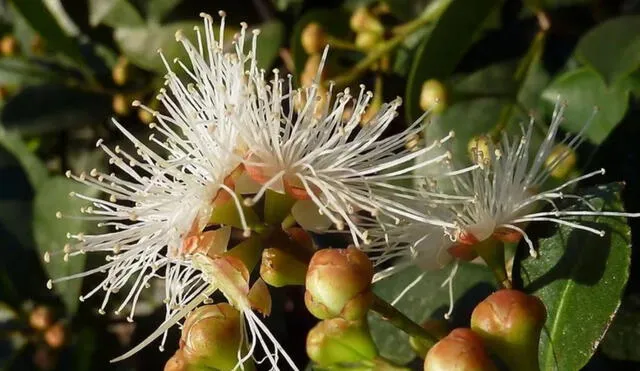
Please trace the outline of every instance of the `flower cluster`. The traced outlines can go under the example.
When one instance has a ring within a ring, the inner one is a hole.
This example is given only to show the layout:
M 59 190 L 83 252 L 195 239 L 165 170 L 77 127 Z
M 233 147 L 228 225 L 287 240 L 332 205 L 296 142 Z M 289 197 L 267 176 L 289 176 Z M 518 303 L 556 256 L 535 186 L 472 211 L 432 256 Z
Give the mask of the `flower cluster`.
M 335 94 L 335 87 L 321 85 L 320 78 L 327 51 L 323 54 L 314 83 L 295 89 L 292 76 L 282 77 L 277 69 L 270 75 L 256 65 L 257 29 L 249 37 L 246 23 L 231 40 L 225 39 L 225 14 L 221 12 L 220 29 L 215 33 L 213 17 L 203 14 L 204 29 L 195 28 L 195 44 L 179 31 L 176 35 L 190 59 L 171 63 L 159 52 L 168 72 L 157 98 L 163 105 L 161 112 L 133 102 L 154 116 L 149 139 L 139 140 L 118 122 L 113 123 L 133 144 L 133 150 L 107 147 L 101 139 L 96 145 L 106 153 L 118 173 L 107 173 L 97 170 L 68 176 L 106 195 L 102 198 L 73 193 L 91 204 L 81 210 L 81 218 L 97 221 L 103 233 L 69 235 L 71 242 L 60 252 L 46 253 L 45 260 L 62 253 L 64 259 L 89 252 L 106 252 L 106 264 L 76 275 L 54 279 L 47 284 L 103 273 L 103 281 L 79 299 L 84 300 L 104 290 L 100 314 L 107 312 L 110 297 L 122 289 L 129 290 L 115 310 L 116 315 L 127 308 L 127 319 L 132 322 L 141 293 L 155 281 L 164 282 L 165 322 L 143 342 L 116 360 L 126 358 L 159 337 L 166 339 L 166 331 L 219 291 L 240 318 L 241 345 L 237 352 L 237 368 L 249 361 L 267 362 L 276 370 L 281 359 L 293 369 L 298 368 L 254 311 L 269 315 L 271 302 L 268 290 L 262 279 L 249 285 L 250 275 L 263 250 L 253 248 L 262 241 L 274 238 L 273 226 L 261 222 L 252 207 L 267 203 L 270 193 L 285 195 L 290 202 L 287 214 L 306 231 L 321 232 L 347 230 L 353 245 L 368 253 L 375 264 L 393 261 L 394 267 L 378 272 L 377 280 L 413 263 L 428 269 L 441 267 L 453 258 L 468 259 L 478 254 L 473 247 L 490 238 L 508 242 L 523 237 L 534 255 L 533 245 L 524 229 L 528 222 L 551 221 L 598 234 L 602 233 L 571 218 L 586 215 L 632 215 L 597 210 L 586 199 L 568 192 L 570 185 L 601 172 L 584 175 L 547 191 L 543 183 L 581 141 L 581 135 L 564 141 L 564 150 L 549 162 L 564 107 L 558 105 L 547 135 L 537 152 L 531 150 L 532 122 L 515 142 L 505 135 L 497 144 L 486 140 L 474 150 L 474 165 L 457 169 L 450 162 L 450 153 L 439 149 L 453 138 L 453 133 L 414 149 L 405 144 L 420 134 L 423 117 L 398 134 L 384 135 L 402 102 L 398 99 L 382 105 L 364 120 L 372 95 L 362 86 L 355 94 L 348 88 Z M 414 170 L 428 166 L 440 173 L 418 190 L 396 185 L 403 180 L 416 181 Z M 585 211 L 563 210 L 555 204 L 558 199 L 573 199 L 583 206 Z M 453 191 L 446 193 L 431 185 L 448 181 Z M 259 360 L 254 354 L 255 347 L 262 346 L 265 357 Z M 544 204 L 551 204 L 552 211 L 541 211 Z

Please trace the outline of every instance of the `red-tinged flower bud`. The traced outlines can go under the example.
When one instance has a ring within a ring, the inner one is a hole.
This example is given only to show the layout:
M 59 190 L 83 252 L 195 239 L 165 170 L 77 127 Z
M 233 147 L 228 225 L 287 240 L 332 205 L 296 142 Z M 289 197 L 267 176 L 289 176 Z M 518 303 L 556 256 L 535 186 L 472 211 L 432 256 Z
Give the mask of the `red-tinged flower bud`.
M 184 353 L 182 349 L 178 349 L 170 359 L 165 363 L 164 371 L 189 371 L 189 367 L 184 357 Z
M 191 313 L 187 318 L 184 324 L 180 341 L 184 359 L 190 366 L 208 367 L 223 370 L 232 370 L 238 363 L 238 352 L 242 344 L 241 316 L 237 310 L 227 303 L 214 304 L 200 307 Z M 253 370 L 253 365 L 250 361 L 244 364 L 245 369 Z
M 546 319 L 546 310 L 541 300 L 534 296 L 510 289 L 503 289 L 493 294 L 477 305 L 472 314 L 471 321 L 471 328 L 483 338 L 488 347 L 500 357 L 510 369 L 519 370 L 538 370 L 538 346 L 540 333 Z
M 29 315 L 29 323 L 32 328 L 38 331 L 44 331 L 50 327 L 53 323 L 53 313 L 51 309 L 45 306 L 36 306 Z
M 447 322 L 443 320 L 433 319 L 427 319 L 421 326 L 431 335 L 435 338 L 438 339 L 444 338 L 449 332 L 449 328 Z M 421 338 L 413 336 L 409 337 L 409 343 L 411 347 L 417 355 L 424 359 L 429 349 L 433 346 L 433 342 L 428 342 Z
M 420 96 L 420 108 L 425 111 L 430 111 L 434 113 L 441 113 L 447 108 L 447 94 L 446 87 L 439 81 L 431 78 L 423 83 Z
M 47 344 L 54 349 L 58 349 L 62 347 L 66 344 L 67 340 L 67 330 L 65 326 L 62 322 L 58 321 L 47 329 L 44 334 L 44 339 Z
M 365 316 L 372 302 L 371 282 L 373 275 L 373 268 L 368 256 L 354 246 L 346 249 L 326 249 L 316 252 L 310 261 L 305 283 L 306 287 L 305 298 L 305 303 L 309 311 L 315 316 L 321 319 L 340 317 L 351 320 L 360 319 Z
M 276 287 L 280 287 L 288 285 L 303 285 L 305 282 L 307 267 L 306 263 L 290 253 L 282 249 L 276 248 L 268 248 L 263 251 L 260 269 L 260 274 L 264 281 L 270 285 Z
M 327 43 L 327 36 L 325 31 L 321 25 L 315 22 L 313 22 L 306 25 L 303 30 L 301 34 L 301 41 L 303 48 L 307 54 L 315 54 L 321 52 Z
M 469 329 L 463 328 L 459 328 L 454 330 L 447 336 L 434 345 L 428 352 L 424 362 L 424 371 L 495 371 L 497 370 L 486 350 L 481 338 Z
M 321 366 L 326 366 L 341 363 L 354 363 L 373 360 L 377 355 L 377 350 L 365 322 L 355 321 L 349 321 L 342 318 L 336 318 L 322 321 L 308 332 L 306 345 L 307 353 L 314 362 Z

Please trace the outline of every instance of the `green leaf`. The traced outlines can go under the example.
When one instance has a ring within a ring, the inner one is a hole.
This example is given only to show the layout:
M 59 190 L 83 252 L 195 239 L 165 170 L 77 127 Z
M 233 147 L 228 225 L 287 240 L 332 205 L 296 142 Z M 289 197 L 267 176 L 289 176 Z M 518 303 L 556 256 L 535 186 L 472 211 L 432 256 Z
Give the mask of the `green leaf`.
M 147 0 L 146 3 L 146 9 L 147 17 L 152 20 L 159 22 L 173 9 L 182 1 L 180 0 Z
M 47 42 L 51 48 L 62 53 L 67 56 L 72 60 L 80 64 L 84 63 L 79 47 L 75 40 L 67 35 L 60 26 L 56 19 L 49 11 L 42 0 L 13 0 L 12 3 L 14 7 L 32 28 L 42 36 Z
M 625 299 L 606 334 L 601 346 L 602 352 L 612 359 L 640 362 L 640 297 L 632 295 Z
M 81 184 L 60 176 L 54 176 L 39 185 L 34 201 L 33 210 L 34 215 L 33 226 L 35 240 L 39 251 L 43 255 L 47 252 L 53 253 L 50 263 L 43 265 L 47 272 L 52 279 L 60 278 L 82 272 L 84 268 L 86 255 L 80 254 L 69 257 L 67 262 L 63 261 L 63 253 L 53 254 L 61 251 L 68 242 L 67 233 L 85 233 L 96 227 L 94 222 L 66 217 L 80 214 L 80 208 L 85 206 L 87 202 L 70 196 L 70 192 L 74 192 L 89 195 L 95 195 L 96 191 Z M 53 289 L 59 294 L 66 306 L 68 314 L 73 314 L 77 308 L 78 298 L 82 283 L 81 278 L 57 283 L 53 285 Z M 63 219 L 57 219 L 56 212 L 62 212 Z
M 44 133 L 101 123 L 106 120 L 111 111 L 111 101 L 107 95 L 89 92 L 67 87 L 52 85 L 41 85 L 28 87 L 24 89 L 7 101 L 0 116 L 7 129 L 14 129 L 24 134 Z M 34 105 L 38 109 L 33 109 Z
M 452 2 L 442 14 L 433 29 L 426 37 L 416 52 L 411 70 L 409 74 L 405 96 L 407 120 L 413 123 L 421 114 L 419 99 L 423 82 L 431 78 L 443 80 L 449 77 L 458 63 L 472 43 L 477 34 L 483 27 L 490 14 L 502 2 L 499 0 L 458 0 Z
M 292 56 L 295 67 L 295 75 L 298 79 L 300 77 L 304 68 L 308 56 L 303 47 L 301 41 L 301 34 L 304 29 L 309 23 L 316 22 L 322 26 L 328 35 L 341 39 L 347 39 L 350 34 L 349 23 L 350 14 L 342 10 L 334 9 L 319 9 L 310 11 L 304 14 L 296 24 L 293 29 L 290 42 Z M 339 53 L 339 50 L 331 49 L 330 54 L 334 55 Z
M 128 27 L 142 26 L 144 22 L 137 9 L 126 0 L 89 0 L 89 24 L 94 27 L 102 23 L 115 28 L 130 26 Z
M 628 87 L 624 84 L 618 84 L 611 86 L 606 86 L 600 77 L 594 72 L 586 68 L 582 68 L 559 75 L 542 94 L 543 98 L 552 105 L 556 103 L 558 98 L 566 102 L 565 119 L 562 125 L 565 129 L 575 133 L 579 132 L 594 114 L 594 110 L 597 106 L 598 111 L 584 135 L 593 143 L 600 144 L 624 117 L 628 107 Z
M 33 188 L 35 188 L 44 182 L 48 177 L 48 170 L 44 164 L 35 154 L 31 152 L 23 141 L 18 133 L 7 131 L 4 127 L 0 125 L 0 144 L 17 159 L 26 173 Z
M 256 57 L 259 68 L 263 68 L 268 69 L 274 62 L 279 53 L 279 50 L 284 40 L 285 30 L 284 25 L 278 21 L 271 21 L 260 25 L 258 28 L 260 29 L 260 34 L 258 38 L 257 55 Z
M 395 307 L 417 323 L 421 323 L 429 318 L 443 319 L 449 305 L 448 287 L 440 287 L 450 274 L 451 266 L 439 270 L 425 273 L 421 280 L 398 301 Z M 453 283 L 453 296 L 455 305 L 451 320 L 455 326 L 468 326 L 469 317 L 473 307 L 495 289 L 494 279 L 490 271 L 486 267 L 469 263 L 461 263 Z M 415 355 L 408 344 L 408 335 L 389 324 L 373 313 L 369 315 L 370 328 L 374 340 L 380 351 L 380 355 L 394 362 L 403 364 L 409 362 Z M 384 300 L 391 302 L 423 273 L 417 268 L 412 267 L 379 282 L 374 285 L 374 292 Z
M 606 231 L 605 237 L 601 238 L 591 233 L 563 226 L 559 227 L 549 226 L 546 236 L 537 239 L 539 258 L 526 257 L 518 267 L 526 291 L 541 298 L 547 309 L 547 319 L 541 335 L 539 355 L 541 370 L 580 370 L 592 356 L 612 321 L 620 303 L 620 299 L 629 276 L 630 258 L 630 229 L 623 218 L 605 217 L 585 217 L 578 220 L 581 224 Z M 610 184 L 589 190 L 584 193 L 596 208 L 616 211 L 623 210 L 620 198 L 621 184 Z
M 4 86 L 11 85 L 31 85 L 55 82 L 61 81 L 62 77 L 60 72 L 53 71 L 45 65 L 29 60 L 21 58 L 4 57 L 0 59 L 0 85 Z
M 640 16 L 623 16 L 602 23 L 583 36 L 577 45 L 576 54 L 581 61 L 596 70 L 605 80 L 607 84 L 614 84 L 640 67 Z

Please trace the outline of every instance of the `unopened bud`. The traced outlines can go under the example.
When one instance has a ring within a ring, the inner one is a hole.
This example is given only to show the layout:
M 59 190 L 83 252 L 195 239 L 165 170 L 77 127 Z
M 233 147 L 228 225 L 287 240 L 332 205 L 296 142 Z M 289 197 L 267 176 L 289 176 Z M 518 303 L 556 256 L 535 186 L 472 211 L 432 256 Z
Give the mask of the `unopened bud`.
M 469 329 L 463 328 L 459 328 L 454 330 L 447 336 L 434 345 L 426 355 L 424 363 L 424 371 L 495 371 L 497 369 L 491 360 L 486 350 L 481 338 Z
M 305 298 L 305 303 L 309 311 L 318 318 L 323 319 L 341 317 L 351 320 L 363 318 L 366 314 L 371 304 L 373 297 L 371 290 L 371 282 L 373 275 L 373 268 L 368 256 L 354 246 L 346 249 L 326 249 L 316 252 L 310 261 L 305 283 L 306 287 Z
M 431 335 L 435 338 L 438 339 L 444 338 L 449 332 L 448 324 L 445 320 L 431 319 L 427 319 L 421 326 Z M 427 342 L 422 338 L 414 336 L 409 337 L 409 343 L 411 347 L 417 355 L 424 359 L 429 349 L 433 346 L 433 342 Z
M 154 117 L 152 113 L 144 109 L 139 109 L 138 112 L 138 117 L 141 122 L 145 124 L 148 124 L 152 122 L 154 118 Z
M 320 322 L 310 330 L 307 336 L 306 347 L 309 358 L 319 365 L 326 366 L 341 363 L 355 363 L 372 360 L 377 354 L 376 348 L 365 322 L 353 321 L 349 321 L 342 318 L 335 318 Z
M 198 308 L 189 315 L 184 324 L 180 341 L 184 359 L 190 366 L 208 367 L 223 370 L 230 370 L 237 366 L 239 351 L 242 344 L 242 329 L 240 312 L 227 303 L 221 303 L 214 305 L 207 305 Z M 245 362 L 244 368 L 253 370 L 253 363 Z
M 40 55 L 44 54 L 45 50 L 45 44 L 43 38 L 38 34 L 36 34 L 32 39 L 30 43 L 30 48 L 31 52 L 35 55 Z
M 113 96 L 112 103 L 112 107 L 114 112 L 119 115 L 124 116 L 128 114 L 130 110 L 130 104 L 128 99 L 122 94 L 116 94 Z
M 425 111 L 430 111 L 434 113 L 441 113 L 447 108 L 447 96 L 446 87 L 439 81 L 435 79 L 430 79 L 423 83 L 420 95 L 420 108 Z
M 473 163 L 480 164 L 488 165 L 491 161 L 492 156 L 491 151 L 493 147 L 490 137 L 484 135 L 480 135 L 472 138 L 469 142 L 467 147 L 469 155 Z
M 0 53 L 4 56 L 11 56 L 15 55 L 17 47 L 17 42 L 16 38 L 12 35 L 6 35 L 0 39 Z
M 29 323 L 32 328 L 38 331 L 44 331 L 50 327 L 53 323 L 53 314 L 51 309 L 45 306 L 36 306 L 29 315 Z
M 538 370 L 538 346 L 540 333 L 546 319 L 546 310 L 541 300 L 534 296 L 515 290 L 503 289 L 491 295 L 476 306 L 471 317 L 471 328 L 482 337 L 489 348 L 501 357 L 509 369 L 520 370 Z
M 184 358 L 183 349 L 178 349 L 170 359 L 165 363 L 164 371 L 188 371 L 189 367 L 187 363 Z
M 277 248 L 268 248 L 263 251 L 260 269 L 260 274 L 264 281 L 270 285 L 276 287 L 280 287 L 288 285 L 304 285 L 307 269 L 307 264 L 287 251 Z
M 384 28 L 380 21 L 365 7 L 360 7 L 354 11 L 350 19 L 350 25 L 351 29 L 355 32 L 369 32 L 376 33 L 380 35 L 384 33 Z
M 62 322 L 58 321 L 47 329 L 44 334 L 44 340 L 50 347 L 54 349 L 58 349 L 65 345 L 67 338 L 67 332 L 65 327 Z
M 120 86 L 125 85 L 128 80 L 130 69 L 130 65 L 128 60 L 125 56 L 120 56 L 117 61 L 112 70 L 112 77 L 115 84 Z
M 564 144 L 556 144 L 545 161 L 545 166 L 552 176 L 557 179 L 565 179 L 574 169 L 577 162 L 577 157 L 575 151 L 570 147 Z
M 366 51 L 371 49 L 375 47 L 381 40 L 381 34 L 373 32 L 368 32 L 358 32 L 355 39 L 355 46 L 359 49 Z
M 323 50 L 327 43 L 327 36 L 325 31 L 321 25 L 315 22 L 313 22 L 306 25 L 301 34 L 301 41 L 303 48 L 307 54 L 317 54 Z

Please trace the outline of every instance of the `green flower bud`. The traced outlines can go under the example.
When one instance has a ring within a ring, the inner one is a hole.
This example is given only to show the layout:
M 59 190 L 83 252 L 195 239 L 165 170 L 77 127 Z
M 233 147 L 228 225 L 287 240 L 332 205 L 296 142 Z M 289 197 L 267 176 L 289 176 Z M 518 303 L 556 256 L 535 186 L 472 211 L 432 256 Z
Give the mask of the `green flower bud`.
M 307 54 L 315 54 L 321 52 L 327 43 L 327 36 L 322 26 L 315 22 L 313 22 L 306 25 L 301 34 L 301 41 L 303 48 Z
M 125 85 L 128 80 L 131 68 L 128 60 L 125 56 L 120 56 L 117 61 L 112 70 L 112 77 L 115 84 L 119 86 Z
M 364 321 L 349 321 L 342 318 L 335 318 L 320 322 L 308 332 L 306 345 L 307 353 L 312 360 L 320 366 L 324 366 L 342 363 L 355 363 L 373 360 L 377 354 L 375 344 Z
M 184 353 L 182 349 L 178 349 L 170 359 L 165 363 L 164 371 L 188 371 L 189 367 L 184 358 Z
M 538 346 L 540 333 L 546 319 L 546 311 L 543 303 L 536 297 L 511 289 L 503 289 L 493 294 L 477 305 L 472 314 L 471 321 L 471 328 L 483 338 L 488 347 L 500 357 L 510 369 L 527 371 L 528 370 L 538 370 Z
M 381 35 L 378 33 L 364 31 L 366 32 L 357 32 L 355 40 L 355 46 L 359 49 L 366 51 L 371 49 L 375 47 L 381 40 Z
M 215 368 L 221 370 L 231 370 L 238 364 L 238 351 L 242 345 L 241 326 L 241 317 L 239 312 L 228 303 L 221 303 L 214 305 L 207 305 L 198 308 L 189 315 L 184 324 L 180 341 L 184 359 L 190 366 Z M 253 361 L 247 361 L 244 366 L 246 370 L 253 370 Z
M 278 248 L 268 248 L 263 251 L 260 269 L 260 274 L 263 280 L 270 285 L 276 287 L 280 287 L 288 285 L 304 285 L 307 269 L 307 264 L 288 252 Z
M 447 336 L 434 345 L 426 355 L 424 363 L 424 371 L 496 371 L 497 369 L 487 353 L 481 338 L 469 329 L 463 328 L 459 328 L 454 330 Z
M 574 170 L 577 162 L 577 156 L 574 150 L 570 147 L 564 144 L 558 144 L 553 147 L 551 152 L 545 161 L 545 166 L 552 176 L 557 179 L 564 179 Z
M 449 332 L 448 324 L 445 320 L 431 319 L 427 319 L 421 326 L 426 329 L 429 334 L 438 339 L 444 338 Z M 409 343 L 411 347 L 417 355 L 424 359 L 427 353 L 434 343 L 430 342 L 427 342 L 421 338 L 413 336 L 409 337 Z
M 380 21 L 365 7 L 360 7 L 354 11 L 350 19 L 350 25 L 351 29 L 355 32 L 368 32 L 375 33 L 380 35 L 384 33 L 384 28 Z
M 127 97 L 122 94 L 116 94 L 113 96 L 112 103 L 112 108 L 115 113 L 121 116 L 124 116 L 130 113 L 130 103 Z
M 425 111 L 430 111 L 434 113 L 441 113 L 447 108 L 447 96 L 446 87 L 439 81 L 435 79 L 431 79 L 423 82 L 420 98 L 420 108 Z
M 349 320 L 361 319 L 365 316 L 371 304 L 373 297 L 371 290 L 371 282 L 373 275 L 373 267 L 366 254 L 353 246 L 346 249 L 326 249 L 316 252 L 310 261 L 305 283 L 306 287 L 305 298 L 305 303 L 309 311 L 315 316 L 321 319 L 327 319 L 337 317 L 342 317 Z

